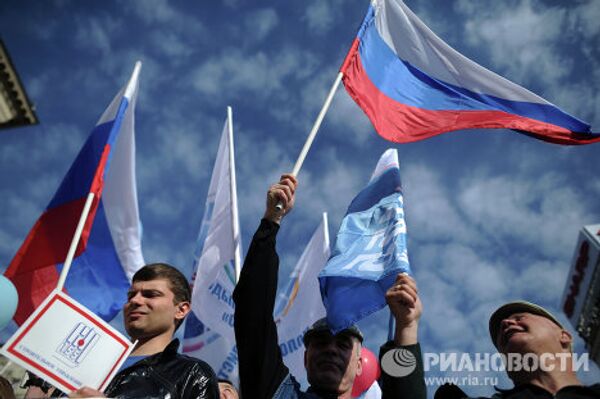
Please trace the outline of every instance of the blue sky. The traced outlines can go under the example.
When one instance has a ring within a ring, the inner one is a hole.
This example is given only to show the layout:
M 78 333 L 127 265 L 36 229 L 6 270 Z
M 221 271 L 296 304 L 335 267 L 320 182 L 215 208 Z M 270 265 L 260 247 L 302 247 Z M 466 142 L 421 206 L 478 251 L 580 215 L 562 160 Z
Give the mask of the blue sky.
M 0 268 L 6 268 L 27 233 L 49 201 L 93 126 L 118 89 L 125 83 L 137 59 L 143 61 L 136 115 L 138 193 L 144 230 L 143 249 L 146 261 L 166 261 L 189 269 L 227 104 L 233 107 L 241 227 L 245 250 L 263 212 L 265 190 L 282 172 L 290 171 L 366 10 L 368 1 L 312 0 L 291 2 L 215 1 L 21 1 L 11 0 L 0 3 L 1 35 L 40 118 L 40 126 L 0 131 Z M 301 172 L 296 208 L 285 221 L 278 239 L 284 276 L 290 271 L 326 210 L 329 214 L 332 241 L 349 201 L 366 183 L 380 155 L 389 146 L 399 149 L 409 238 L 409 254 L 425 307 L 420 333 L 424 352 L 494 352 L 487 335 L 487 317 L 501 303 L 517 297 L 535 301 L 559 313 L 561 297 L 580 226 L 600 222 L 599 145 L 568 147 L 547 144 L 510 131 L 498 130 L 453 132 L 416 143 L 400 145 L 384 141 L 374 131 L 363 113 L 340 87 Z M 600 130 L 600 2 L 515 0 L 494 3 L 469 0 L 425 2 L 413 0 L 406 3 L 444 40 L 470 58 L 533 91 Z M 375 351 L 386 336 L 387 314 L 383 311 L 364 324 L 368 346 Z M 600 373 L 594 365 L 583 381 L 600 381 Z M 466 386 L 471 394 L 491 393 L 491 387 Z

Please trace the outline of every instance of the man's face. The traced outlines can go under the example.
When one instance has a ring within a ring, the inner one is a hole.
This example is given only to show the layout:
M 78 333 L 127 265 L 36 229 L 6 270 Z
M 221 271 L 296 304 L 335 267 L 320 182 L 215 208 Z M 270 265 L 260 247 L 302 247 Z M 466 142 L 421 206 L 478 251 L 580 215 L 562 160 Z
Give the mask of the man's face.
M 183 302 L 175 304 L 174 295 L 167 280 L 163 279 L 156 279 L 148 281 L 137 281 L 133 283 L 128 292 L 128 299 L 123 308 L 124 314 L 124 324 L 127 331 L 130 336 L 137 339 L 151 337 L 166 333 L 172 334 L 175 329 L 175 324 L 177 320 L 182 320 L 189 311 L 189 302 Z
M 526 312 L 515 313 L 502 320 L 496 341 L 497 348 L 503 353 L 545 353 L 558 353 L 563 351 L 565 339 L 571 339 L 568 334 L 548 318 L 539 315 Z
M 355 338 L 346 334 L 340 334 L 333 336 L 327 332 L 323 332 L 315 335 L 311 338 L 305 353 L 305 367 L 307 371 L 308 381 L 313 388 L 324 391 L 333 392 L 340 394 L 351 390 L 356 376 L 360 374 L 362 370 L 360 359 L 360 342 Z

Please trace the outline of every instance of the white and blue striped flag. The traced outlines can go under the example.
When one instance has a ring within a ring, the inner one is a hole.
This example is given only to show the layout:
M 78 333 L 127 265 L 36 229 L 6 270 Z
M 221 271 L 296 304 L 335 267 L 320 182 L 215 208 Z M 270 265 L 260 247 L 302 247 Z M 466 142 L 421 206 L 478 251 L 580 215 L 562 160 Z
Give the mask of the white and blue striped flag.
M 386 305 L 385 293 L 392 285 L 398 273 L 410 271 L 406 242 L 406 225 L 404 219 L 403 201 L 397 150 L 389 149 L 382 155 L 368 184 L 352 201 L 341 224 L 332 256 L 319 276 L 322 299 L 327 312 L 328 322 L 333 331 L 337 332 L 346 328 Z
M 290 276 L 289 282 L 285 291 L 278 296 L 274 313 L 277 326 L 280 350 L 284 363 L 289 369 L 291 374 L 303 381 L 306 374 L 304 363 L 304 356 L 305 348 L 303 342 L 304 332 L 315 322 L 325 316 L 325 310 L 319 296 L 319 287 L 317 276 L 326 263 L 330 255 L 330 249 L 328 229 L 327 214 L 323 213 L 322 220 L 306 247 Z
M 215 371 L 219 379 L 226 379 L 238 383 L 237 355 L 233 326 L 234 304 L 231 297 L 237 281 L 237 267 L 240 263 L 241 246 L 237 213 L 237 202 L 231 109 L 228 106 L 228 117 L 222 133 L 207 196 L 204 215 L 196 244 L 192 298 L 192 311 L 187 317 L 184 335 L 183 353 L 200 358 L 208 363 Z

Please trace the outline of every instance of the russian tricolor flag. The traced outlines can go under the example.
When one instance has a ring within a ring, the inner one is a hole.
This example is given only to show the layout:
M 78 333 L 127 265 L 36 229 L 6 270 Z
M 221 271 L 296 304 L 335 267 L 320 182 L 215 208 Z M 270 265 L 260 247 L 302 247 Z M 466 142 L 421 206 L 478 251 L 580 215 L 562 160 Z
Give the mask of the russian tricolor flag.
M 373 0 L 357 36 L 341 69 L 347 91 L 368 116 L 379 134 L 387 140 L 404 143 L 420 140 L 453 130 L 480 128 L 503 128 L 512 129 L 544 141 L 560 144 L 586 144 L 600 141 L 600 134 L 592 133 L 589 125 L 564 112 L 554 105 L 524 88 L 488 70 L 460 54 L 437 36 L 400 0 Z
M 131 277 L 136 270 L 144 264 L 141 249 L 141 227 L 139 221 L 135 176 L 134 111 L 138 88 L 138 78 L 141 65 L 138 61 L 127 85 L 112 101 L 89 136 L 47 208 L 37 221 L 4 274 L 16 285 L 19 296 L 19 303 L 14 319 L 20 325 L 57 285 L 60 273 L 89 193 L 94 193 L 94 198 L 64 289 L 71 296 L 105 320 L 110 320 L 118 313 L 125 300 Z

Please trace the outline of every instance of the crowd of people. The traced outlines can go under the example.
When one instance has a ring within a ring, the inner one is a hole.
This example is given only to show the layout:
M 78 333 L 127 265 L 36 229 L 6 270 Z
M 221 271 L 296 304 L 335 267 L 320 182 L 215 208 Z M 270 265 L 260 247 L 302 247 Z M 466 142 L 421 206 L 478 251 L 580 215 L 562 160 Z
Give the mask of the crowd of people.
M 219 380 L 206 362 L 177 353 L 179 342 L 172 337 L 190 310 L 190 289 L 186 278 L 174 267 L 161 263 L 146 265 L 134 275 L 123 310 L 125 328 L 129 336 L 138 343 L 104 393 L 88 387 L 64 394 L 32 374 L 27 382 L 27 398 L 67 396 L 74 398 L 97 397 L 130 398 L 187 398 L 255 399 L 270 398 L 285 399 L 350 398 L 355 379 L 362 372 L 361 351 L 364 335 L 356 325 L 333 334 L 325 319 L 317 320 L 305 333 L 303 339 L 305 350 L 304 361 L 309 388 L 305 392 L 285 365 L 278 344 L 277 329 L 273 316 L 279 269 L 279 260 L 276 250 L 276 237 L 283 219 L 293 209 L 297 182 L 293 175 L 283 175 L 280 181 L 270 187 L 267 193 L 265 214 L 251 242 L 233 298 L 235 302 L 235 332 L 239 361 L 240 390 L 230 381 Z M 405 376 L 383 367 L 379 381 L 382 398 L 423 399 L 427 396 L 418 330 L 419 322 L 423 310 L 415 279 L 402 272 L 386 293 L 386 301 L 395 321 L 394 338 L 380 347 L 380 360 L 391 351 L 405 351 L 416 359 L 415 370 Z M 515 301 L 502 306 L 491 315 L 489 322 L 490 339 L 501 354 L 529 354 L 541 357 L 545 354 L 571 354 L 573 337 L 550 312 L 539 306 L 525 301 Z M 559 357 L 555 356 L 545 368 L 523 368 L 507 371 L 515 387 L 509 390 L 497 390 L 493 397 L 498 399 L 543 398 L 600 398 L 600 384 L 585 386 L 579 381 L 572 366 L 558 367 Z M 458 386 L 445 384 L 436 390 L 435 399 L 469 398 Z M 2 397 L 10 398 L 9 392 L 3 383 Z

